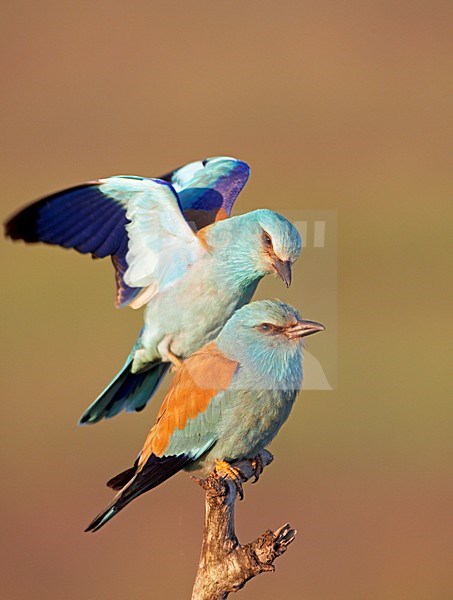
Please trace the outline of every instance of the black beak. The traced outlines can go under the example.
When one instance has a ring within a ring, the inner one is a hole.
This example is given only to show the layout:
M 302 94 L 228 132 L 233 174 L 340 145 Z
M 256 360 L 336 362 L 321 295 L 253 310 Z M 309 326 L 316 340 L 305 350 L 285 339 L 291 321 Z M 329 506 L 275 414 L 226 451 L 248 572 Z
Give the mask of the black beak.
M 292 275 L 291 270 L 291 263 L 288 261 L 283 261 L 274 256 L 272 261 L 272 265 L 276 272 L 280 277 L 288 288 L 291 284 Z
M 321 331 L 325 331 L 325 326 L 317 322 L 308 320 L 301 320 L 294 325 L 286 329 L 285 334 L 290 339 L 296 338 L 300 338 L 308 336 Z

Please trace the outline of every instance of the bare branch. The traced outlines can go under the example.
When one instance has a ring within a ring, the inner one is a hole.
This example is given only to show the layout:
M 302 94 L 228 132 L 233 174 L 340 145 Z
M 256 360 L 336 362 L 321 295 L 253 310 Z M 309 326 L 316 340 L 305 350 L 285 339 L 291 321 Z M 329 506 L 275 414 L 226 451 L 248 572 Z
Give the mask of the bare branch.
M 205 524 L 199 566 L 191 600 L 224 600 L 229 594 L 242 588 L 250 579 L 263 572 L 274 571 L 273 561 L 285 552 L 287 548 L 294 540 L 297 532 L 287 524 L 275 531 L 268 530 L 253 542 L 242 546 L 236 537 L 234 525 L 234 506 L 238 491 L 237 487 L 231 479 L 220 477 L 213 472 L 205 479 L 194 479 L 206 492 L 205 509 L 206 507 Z M 232 465 L 241 472 L 244 483 L 259 472 L 251 461 L 240 461 Z M 273 459 L 272 454 L 265 450 L 260 455 L 261 468 L 267 466 Z

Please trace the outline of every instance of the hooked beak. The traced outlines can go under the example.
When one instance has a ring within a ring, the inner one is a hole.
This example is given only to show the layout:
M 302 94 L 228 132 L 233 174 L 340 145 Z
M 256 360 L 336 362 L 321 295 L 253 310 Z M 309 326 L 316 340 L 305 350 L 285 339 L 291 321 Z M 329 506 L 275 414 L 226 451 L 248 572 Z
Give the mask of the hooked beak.
M 287 328 L 284 333 L 289 339 L 300 338 L 308 336 L 321 331 L 325 331 L 325 326 L 317 322 L 308 320 L 302 320 L 293 325 Z
M 283 281 L 288 288 L 291 284 L 292 275 L 291 270 L 291 263 L 288 261 L 283 261 L 275 256 L 274 257 L 271 264 L 274 269 Z

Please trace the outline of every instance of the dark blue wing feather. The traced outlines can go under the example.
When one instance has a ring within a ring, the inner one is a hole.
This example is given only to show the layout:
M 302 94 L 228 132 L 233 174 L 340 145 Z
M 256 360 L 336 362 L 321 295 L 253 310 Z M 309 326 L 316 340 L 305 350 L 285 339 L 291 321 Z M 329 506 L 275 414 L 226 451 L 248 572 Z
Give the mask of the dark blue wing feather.
M 125 306 L 140 293 L 141 288 L 131 288 L 124 283 L 123 276 L 127 268 L 126 257 L 128 241 L 126 227 L 127 222 L 126 215 L 127 204 L 114 199 L 103 193 L 100 187 L 100 182 L 92 182 L 61 191 L 38 201 L 25 208 L 6 223 L 5 234 L 13 239 L 21 239 L 29 243 L 42 242 L 75 249 L 81 253 L 91 253 L 94 257 L 103 258 L 110 255 L 115 268 L 117 288 L 117 306 Z
M 164 175 L 160 178 L 171 183 L 178 193 L 183 210 L 194 210 L 213 211 L 217 213 L 221 208 L 226 216 L 230 215 L 235 200 L 247 182 L 250 174 L 250 166 L 246 163 L 236 159 L 225 157 L 218 157 L 192 163 Z
M 104 194 L 101 190 L 97 181 L 77 186 L 57 193 L 42 199 L 25 208 L 7 222 L 5 229 L 7 235 L 13 239 L 21 239 L 28 243 L 43 242 L 75 249 L 82 253 L 90 253 L 99 258 L 116 254 L 126 235 L 125 226 L 127 222 L 125 206 Z

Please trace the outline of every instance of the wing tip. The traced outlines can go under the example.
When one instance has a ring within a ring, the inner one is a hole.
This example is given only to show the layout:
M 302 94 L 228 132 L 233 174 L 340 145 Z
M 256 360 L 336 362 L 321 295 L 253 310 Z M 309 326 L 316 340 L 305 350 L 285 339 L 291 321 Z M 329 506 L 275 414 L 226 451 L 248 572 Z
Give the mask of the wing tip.
M 52 201 L 66 194 L 90 187 L 99 185 L 99 180 L 94 180 L 52 193 L 35 201 L 21 209 L 10 217 L 4 224 L 4 232 L 6 237 L 15 240 L 20 240 L 29 243 L 46 242 L 46 240 L 41 239 L 38 226 L 38 222 L 42 209 L 46 207 Z
M 8 220 L 4 224 L 4 231 L 5 237 L 9 238 L 14 241 L 19 240 L 29 243 L 34 243 L 40 241 L 37 231 L 36 222 L 38 210 L 34 205 L 30 205 L 16 213 Z
M 112 506 L 106 510 L 101 513 L 91 521 L 89 525 L 85 528 L 84 532 L 94 533 L 100 529 L 104 525 L 118 512 L 117 506 Z
M 76 423 L 80 426 L 83 426 L 96 423 L 99 419 L 92 417 L 89 411 L 85 411 L 79 419 L 78 423 Z

